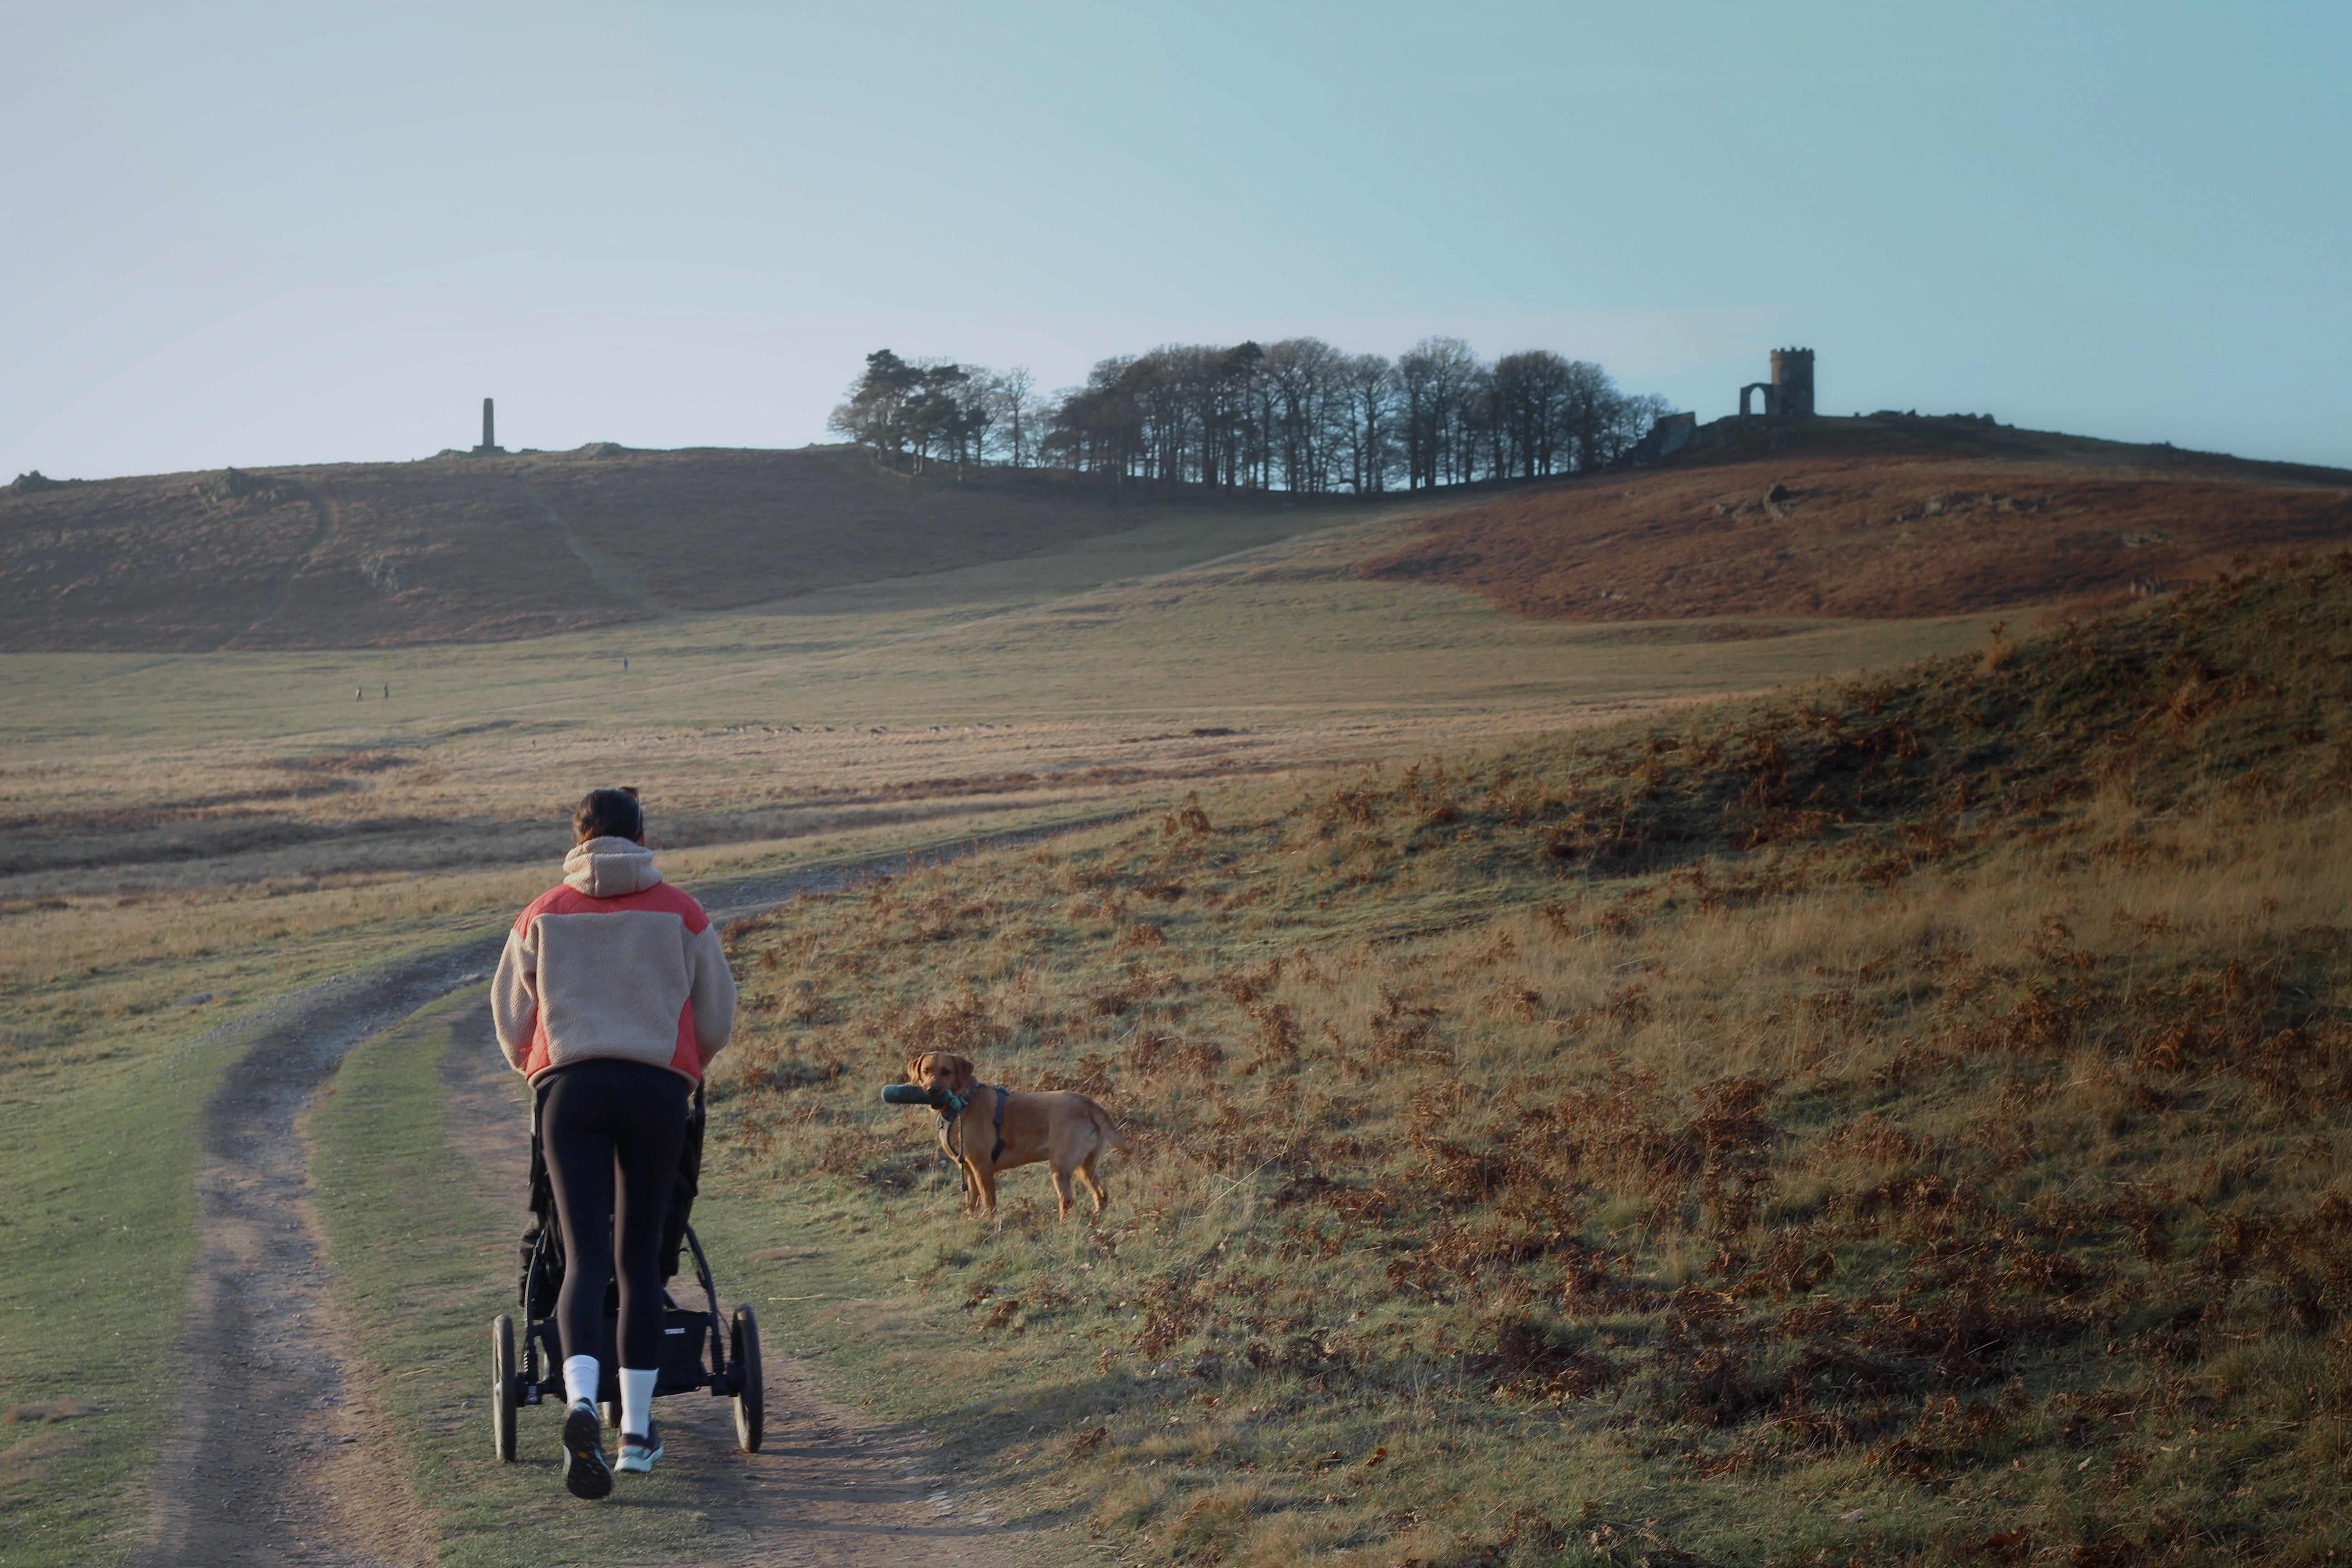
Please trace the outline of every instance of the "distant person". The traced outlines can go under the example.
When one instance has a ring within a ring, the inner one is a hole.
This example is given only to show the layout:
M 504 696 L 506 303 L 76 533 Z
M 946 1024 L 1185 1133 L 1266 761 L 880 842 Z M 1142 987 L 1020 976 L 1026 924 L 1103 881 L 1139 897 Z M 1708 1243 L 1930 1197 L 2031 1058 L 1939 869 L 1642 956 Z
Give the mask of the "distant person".
M 363 701 L 364 696 L 363 687 L 355 688 L 355 700 L 359 700 Z
M 388 682 L 383 685 L 383 696 L 384 700 L 388 700 L 389 697 L 389 689 Z
M 737 994 L 718 931 L 694 899 L 664 881 L 646 847 L 645 819 L 634 789 L 601 788 L 585 795 L 574 812 L 575 846 L 564 860 L 565 879 L 523 910 L 511 930 L 491 990 L 496 1033 L 507 1060 L 540 1091 L 540 1138 L 567 1254 L 557 1314 L 568 1406 L 563 1430 L 565 1486 L 574 1496 L 594 1500 L 611 1491 L 597 1410 L 604 1300 L 617 1260 L 622 1444 L 618 1469 L 645 1474 L 665 1450 L 649 1410 L 660 1360 L 664 1297 L 658 1254 L 694 1085 L 730 1037 Z
M 629 660 L 626 655 L 624 658 L 624 668 L 625 674 L 629 669 Z

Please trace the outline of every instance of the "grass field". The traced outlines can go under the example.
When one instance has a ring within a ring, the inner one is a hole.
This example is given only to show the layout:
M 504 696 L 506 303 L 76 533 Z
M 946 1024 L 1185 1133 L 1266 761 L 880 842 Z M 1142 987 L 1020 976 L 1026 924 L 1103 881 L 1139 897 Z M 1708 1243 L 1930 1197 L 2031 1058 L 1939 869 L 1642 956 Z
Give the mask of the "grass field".
M 186 1283 L 196 1136 L 205 1096 L 257 1014 L 301 987 L 493 932 L 540 888 L 563 845 L 562 813 L 584 784 L 618 780 L 645 787 L 667 868 L 690 887 L 826 856 L 1140 805 L 1160 813 L 1224 779 L 1297 792 L 1378 756 L 1486 754 L 1533 731 L 1560 731 L 1974 643 L 1980 623 L 1770 625 L 1783 635 L 1731 642 L 1692 625 L 1586 627 L 1507 619 L 1465 591 L 1361 581 L 1354 563 L 1402 537 L 1405 518 L 1314 516 L 1307 535 L 1278 519 L 1171 520 L 1027 561 L 811 595 L 762 612 L 674 618 L 624 640 L 604 633 L 359 658 L 339 654 L 12 655 L 0 659 L 0 772 L 10 834 L 0 856 L 0 1144 L 5 1144 L 0 1375 L 17 1415 L 4 1448 L 9 1561 L 118 1559 L 142 1531 L 156 1415 L 169 1405 Z M 849 1235 L 850 1193 L 775 1225 L 772 1246 L 820 1247 L 814 1226 L 844 1232 L 824 1264 L 836 1280 L 865 1279 L 890 1260 Z M 819 1308 L 787 1322 L 854 1357 L 891 1355 Z M 910 1292 L 901 1327 L 959 1320 L 961 1305 Z M 1449 895 L 1412 919 L 1444 921 L 1505 895 L 1496 888 Z M 985 1423 L 957 1440 L 980 1469 Z M 97 1333 L 122 1335 L 118 1351 L 87 1353 Z M 780 1265 L 767 1294 L 801 1295 Z
M 320 655 L 17 655 L 0 658 L 0 763 L 13 830 L 0 868 L 15 899 L 302 879 L 334 874 L 541 858 L 561 850 L 552 820 L 583 777 L 624 775 L 646 789 L 671 845 L 773 839 L 994 810 L 1076 807 L 1139 782 L 1321 763 L 1571 719 L 1616 705 L 1677 701 L 1921 655 L 1973 637 L 1979 622 L 1821 624 L 1755 641 L 1709 641 L 1709 625 L 1580 627 L 1505 617 L 1464 591 L 1360 581 L 1352 564 L 1403 525 L 1391 520 L 1338 527 L 1223 563 L 1180 567 L 1253 542 L 1228 518 L 1189 534 L 1165 531 L 1031 563 L 907 581 L 888 605 L 871 589 L 774 614 L 675 622 L 623 645 L 586 636 L 403 652 L 396 660 Z M 1164 568 L 1160 574 L 1073 592 L 1108 569 Z
M 1123 1550 L 1152 1560 L 1413 1563 L 1607 1562 L 2321 1562 L 2346 1549 L 2352 1283 L 2342 1177 L 2352 977 L 2343 923 L 2344 660 L 2352 657 L 2352 557 L 2203 591 L 2155 612 L 1796 698 L 1420 760 L 1312 786 L 1229 784 L 1166 816 L 798 905 L 734 935 L 752 1024 L 726 1068 L 724 1206 L 754 1212 L 893 1304 L 877 1339 L 926 1306 L 965 1313 L 964 1353 L 926 1363 L 957 1388 L 974 1463 L 1043 1521 L 1078 1509 Z M 1104 1223 L 1055 1226 L 1039 1173 L 1015 1173 L 1001 1226 L 961 1220 L 921 1117 L 877 1105 L 874 1088 L 922 1048 L 961 1050 L 1014 1087 L 1081 1087 L 1115 1109 L 1136 1141 Z

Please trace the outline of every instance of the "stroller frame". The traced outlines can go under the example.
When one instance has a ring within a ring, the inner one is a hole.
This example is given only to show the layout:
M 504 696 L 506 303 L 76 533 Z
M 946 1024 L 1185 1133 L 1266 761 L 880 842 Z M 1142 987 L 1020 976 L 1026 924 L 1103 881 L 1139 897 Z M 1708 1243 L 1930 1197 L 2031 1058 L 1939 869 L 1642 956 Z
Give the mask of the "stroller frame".
M 696 1085 L 662 1242 L 663 1328 L 656 1397 L 705 1389 L 713 1396 L 732 1399 L 738 1444 L 744 1452 L 758 1452 L 763 1436 L 763 1386 L 756 1317 L 749 1303 L 738 1303 L 720 1335 L 722 1315 L 709 1261 L 688 1220 L 698 1186 L 705 1107 L 702 1087 Z M 564 1402 L 562 1342 L 555 1308 L 566 1266 L 565 1245 L 543 1154 L 540 1123 L 546 1090 L 533 1095 L 530 1226 L 521 1240 L 518 1299 L 521 1332 L 513 1315 L 500 1313 L 492 1323 L 494 1446 L 499 1459 L 512 1463 L 517 1456 L 517 1414 L 521 1406 Z M 617 1427 L 621 1419 L 617 1352 L 617 1286 L 607 1285 L 603 1342 L 598 1348 L 600 1411 L 607 1426 Z M 668 1287 L 679 1270 L 681 1250 L 689 1254 L 706 1311 L 682 1307 Z

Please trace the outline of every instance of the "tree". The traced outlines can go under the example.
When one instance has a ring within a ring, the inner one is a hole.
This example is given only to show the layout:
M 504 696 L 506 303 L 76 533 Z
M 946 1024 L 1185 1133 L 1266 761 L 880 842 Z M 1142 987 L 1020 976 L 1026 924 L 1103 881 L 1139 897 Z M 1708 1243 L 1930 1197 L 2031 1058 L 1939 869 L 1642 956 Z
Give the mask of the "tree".
M 1214 370 L 1202 387 L 1202 425 L 1207 449 L 1204 455 L 1204 476 L 1211 484 L 1231 489 L 1248 483 L 1255 454 L 1261 442 L 1259 423 L 1254 418 L 1254 390 L 1258 381 L 1265 350 L 1254 341 L 1246 341 L 1217 355 Z
M 1097 362 L 1085 385 L 1061 393 L 1044 445 L 1078 472 L 1106 474 L 1122 481 L 1129 475 L 1134 453 L 1140 444 L 1141 422 L 1134 403 L 1130 374 L 1137 361 L 1122 356 Z
M 988 410 L 990 425 L 999 433 L 997 450 L 1002 451 L 1012 467 L 1025 468 L 1034 456 L 1039 400 L 1033 374 L 1026 368 L 1017 366 L 1006 371 L 987 374 L 978 378 L 980 395 Z
M 1616 461 L 1643 438 L 1658 419 L 1674 411 L 1673 401 L 1661 395 L 1652 394 L 1619 397 L 1614 417 L 1600 427 L 1600 446 L 1596 448 L 1597 467 Z
M 1329 488 L 1331 405 L 1339 391 L 1340 368 L 1346 357 L 1333 346 L 1317 338 L 1297 338 L 1276 342 L 1266 349 L 1260 368 L 1270 395 L 1271 444 L 1281 458 L 1285 488 L 1294 493 L 1321 493 Z
M 905 442 L 913 448 L 915 472 L 919 475 L 935 447 L 949 455 L 959 452 L 968 438 L 968 417 L 961 394 L 971 375 L 954 363 L 933 361 L 917 367 L 915 387 L 899 407 L 899 421 Z
M 1339 377 L 1346 399 L 1345 437 L 1349 460 L 1352 489 L 1358 494 L 1383 492 L 1393 463 L 1394 438 L 1391 427 L 1398 397 L 1399 380 L 1396 369 L 1383 355 L 1363 354 L 1346 360 Z
M 1501 473 L 1528 478 L 1551 475 L 1558 457 L 1563 468 L 1569 448 L 1562 438 L 1567 433 L 1566 411 L 1576 367 L 1558 353 L 1541 349 L 1503 356 L 1493 368 L 1495 415 L 1502 439 Z
M 1188 485 L 1324 494 L 1344 486 L 1359 494 L 1382 493 L 1401 472 L 1407 489 L 1595 469 L 1622 456 L 1666 405 L 1662 398 L 1626 396 L 1598 365 L 1544 350 L 1521 351 L 1486 365 L 1462 339 L 1430 336 L 1391 363 L 1376 354 L 1350 355 L 1314 337 L 1232 346 L 1171 343 L 1097 363 L 1084 385 L 1041 396 L 1027 369 L 995 372 L 939 360 L 908 362 L 887 350 L 876 352 L 830 426 L 882 452 L 910 452 L 918 474 L 935 456 L 964 465 L 999 456 L 1017 468 L 1041 462 L 1165 491 Z
M 1470 345 L 1456 337 L 1426 337 L 1396 362 L 1407 456 L 1408 488 L 1423 488 L 1466 479 L 1473 410 L 1481 368 Z
M 904 419 L 907 402 L 923 387 L 923 372 L 886 348 L 866 355 L 865 374 L 847 391 L 845 403 L 835 409 L 828 421 L 828 429 L 848 436 L 853 441 L 895 454 L 904 450 L 907 434 Z

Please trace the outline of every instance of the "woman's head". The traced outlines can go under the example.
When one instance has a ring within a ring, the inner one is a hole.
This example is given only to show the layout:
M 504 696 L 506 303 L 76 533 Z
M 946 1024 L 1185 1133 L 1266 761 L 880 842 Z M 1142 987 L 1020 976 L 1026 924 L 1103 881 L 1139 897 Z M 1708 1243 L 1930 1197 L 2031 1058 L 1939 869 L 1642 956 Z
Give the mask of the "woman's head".
M 574 812 L 575 843 L 584 843 L 595 837 L 620 837 L 643 844 L 644 820 L 635 788 L 625 786 L 593 789 L 583 797 Z

